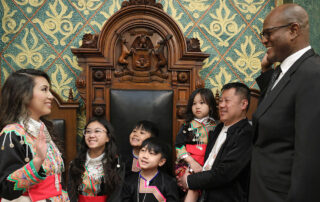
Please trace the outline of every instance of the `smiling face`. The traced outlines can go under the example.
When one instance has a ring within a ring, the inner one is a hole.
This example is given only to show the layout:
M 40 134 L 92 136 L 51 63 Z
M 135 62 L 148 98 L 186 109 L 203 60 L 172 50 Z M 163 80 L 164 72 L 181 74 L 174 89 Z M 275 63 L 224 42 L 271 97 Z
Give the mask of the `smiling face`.
M 101 153 L 101 155 L 105 148 L 105 145 L 108 141 L 109 143 L 109 138 L 107 134 L 108 132 L 106 128 L 100 123 L 98 121 L 94 121 L 89 124 L 85 130 L 84 134 L 85 136 L 85 141 L 90 150 L 100 151 L 98 152 Z
M 192 107 L 192 111 L 195 117 L 199 119 L 203 118 L 209 115 L 209 111 L 210 109 L 207 103 L 202 98 L 199 92 L 194 98 L 194 99 Z
M 146 139 L 151 137 L 151 133 L 146 131 L 141 128 L 143 127 L 136 127 L 138 128 L 134 128 L 131 133 L 129 137 L 129 141 L 131 146 L 135 148 L 136 147 L 140 147 L 143 141 Z
M 270 63 L 278 62 L 282 62 L 285 59 L 290 55 L 291 55 L 293 51 L 291 46 L 292 44 L 291 40 L 292 38 L 290 30 L 291 26 L 288 22 L 288 21 L 283 19 L 278 11 L 274 11 L 269 14 L 265 20 L 263 26 L 263 30 L 266 34 L 266 37 L 263 37 L 262 40 L 263 45 L 267 48 L 267 52 L 268 56 L 267 58 Z M 287 25 L 289 26 L 284 26 Z
M 53 96 L 50 91 L 50 86 L 48 82 L 44 77 L 36 76 L 34 79 L 34 83 L 35 85 L 33 89 L 33 95 L 29 105 L 28 108 L 30 115 L 31 118 L 35 120 L 39 120 L 40 117 L 51 113 L 51 106 L 53 98 Z
M 234 88 L 229 88 L 231 89 L 227 89 L 222 92 L 222 95 L 219 101 L 219 113 L 221 122 L 222 122 L 227 126 L 232 125 L 236 123 L 245 117 L 245 115 L 246 109 L 248 105 L 248 101 L 242 97 L 239 93 L 236 93 L 236 89 Z
M 157 154 L 152 150 L 148 150 L 147 146 L 146 146 L 142 148 L 141 147 L 139 154 L 139 164 L 142 170 L 147 171 L 145 170 L 151 171 L 159 169 L 157 168 L 163 166 L 166 161 L 166 159 L 162 157 L 161 153 L 157 153 Z

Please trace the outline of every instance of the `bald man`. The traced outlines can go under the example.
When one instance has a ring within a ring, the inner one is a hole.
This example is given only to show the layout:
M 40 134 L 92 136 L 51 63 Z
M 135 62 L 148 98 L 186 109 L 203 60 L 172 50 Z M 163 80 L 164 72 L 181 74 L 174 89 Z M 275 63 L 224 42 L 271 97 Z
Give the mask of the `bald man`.
M 315 202 L 320 201 L 320 134 L 318 124 L 320 124 L 320 58 L 312 49 L 309 44 L 309 22 L 307 12 L 297 4 L 285 4 L 272 10 L 265 19 L 262 34 L 262 42 L 267 49 L 266 56 L 263 61 L 264 68 L 276 62 L 281 62 L 279 75 L 274 82 L 257 81 L 265 95 L 253 116 L 254 136 L 254 143 L 251 166 L 251 173 L 249 202 Z

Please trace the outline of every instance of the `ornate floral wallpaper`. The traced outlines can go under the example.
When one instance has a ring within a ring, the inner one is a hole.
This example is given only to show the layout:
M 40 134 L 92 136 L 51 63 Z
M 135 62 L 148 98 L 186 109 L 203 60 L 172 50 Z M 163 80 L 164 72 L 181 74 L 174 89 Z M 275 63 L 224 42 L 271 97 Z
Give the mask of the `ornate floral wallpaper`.
M 1 71 L 0 76 L 2 85 L 10 73 L 21 68 L 33 68 L 45 70 L 52 79 L 52 88 L 66 100 L 68 96 L 69 88 L 72 88 L 76 99 L 81 99 L 75 85 L 76 76 L 80 74 L 81 69 L 77 64 L 76 58 L 71 52 L 70 48 L 80 46 L 82 37 L 85 33 L 97 33 L 108 18 L 120 8 L 123 0 L 0 0 L 0 16 L 1 20 L 0 35 L 0 59 Z M 259 73 L 260 67 L 260 61 L 265 51 L 259 36 L 264 18 L 271 9 L 283 1 L 265 0 L 157 0 L 163 5 L 164 9 L 179 25 L 187 37 L 195 37 L 199 39 L 202 51 L 210 54 L 210 58 L 206 60 L 200 73 L 205 82 L 206 87 L 211 88 L 214 92 L 227 82 L 240 81 L 252 88 L 258 88 L 254 79 Z M 83 125 L 84 120 L 83 110 L 79 110 L 79 125 Z

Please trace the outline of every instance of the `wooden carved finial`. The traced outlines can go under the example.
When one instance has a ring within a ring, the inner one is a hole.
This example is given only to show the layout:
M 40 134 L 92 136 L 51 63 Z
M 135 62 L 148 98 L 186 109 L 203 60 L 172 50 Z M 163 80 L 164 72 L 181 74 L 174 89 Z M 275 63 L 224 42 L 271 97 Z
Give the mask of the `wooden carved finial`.
M 220 96 L 219 91 L 220 90 L 216 90 L 215 98 L 217 105 L 219 102 Z
M 186 39 L 187 45 L 187 51 L 192 52 L 201 52 L 200 45 L 200 43 L 198 39 L 196 38 L 188 38 Z
M 97 45 L 99 34 L 94 34 L 88 33 L 84 35 L 82 41 L 83 39 L 82 43 L 81 48 L 97 48 Z
M 74 102 L 74 100 L 72 88 L 70 88 L 69 91 L 68 102 Z

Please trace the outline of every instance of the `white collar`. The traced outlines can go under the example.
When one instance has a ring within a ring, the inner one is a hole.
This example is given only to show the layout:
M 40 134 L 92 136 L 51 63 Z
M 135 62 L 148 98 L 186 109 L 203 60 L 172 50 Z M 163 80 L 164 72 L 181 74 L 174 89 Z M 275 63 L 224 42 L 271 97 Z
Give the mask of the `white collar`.
M 193 119 L 197 121 L 201 123 L 202 123 L 210 119 L 214 120 L 215 119 L 208 117 L 210 116 L 206 116 L 206 117 L 200 119 L 196 118 Z
M 102 160 L 105 154 L 103 153 L 99 156 L 95 158 L 91 158 L 89 154 L 89 150 L 86 155 L 86 161 L 85 166 L 88 166 L 89 164 L 93 165 L 97 164 L 101 164 L 102 162 Z
M 224 125 L 222 129 L 221 128 L 221 132 L 224 131 L 222 132 L 227 132 L 229 128 L 231 125 L 227 126 Z
M 282 74 L 285 74 L 296 61 L 305 53 L 312 48 L 311 47 L 310 45 L 296 52 L 289 56 L 282 62 L 280 66 L 281 68 Z
M 20 125 L 21 125 L 26 129 L 29 134 L 35 137 L 38 137 L 40 130 L 41 124 L 44 124 L 44 133 L 46 137 L 46 141 L 48 142 L 51 141 L 51 137 L 48 131 L 46 126 L 45 125 L 41 120 L 39 121 L 37 121 L 31 118 L 29 118 L 25 121 L 21 120 L 19 121 Z M 27 128 L 26 126 L 27 124 Z

